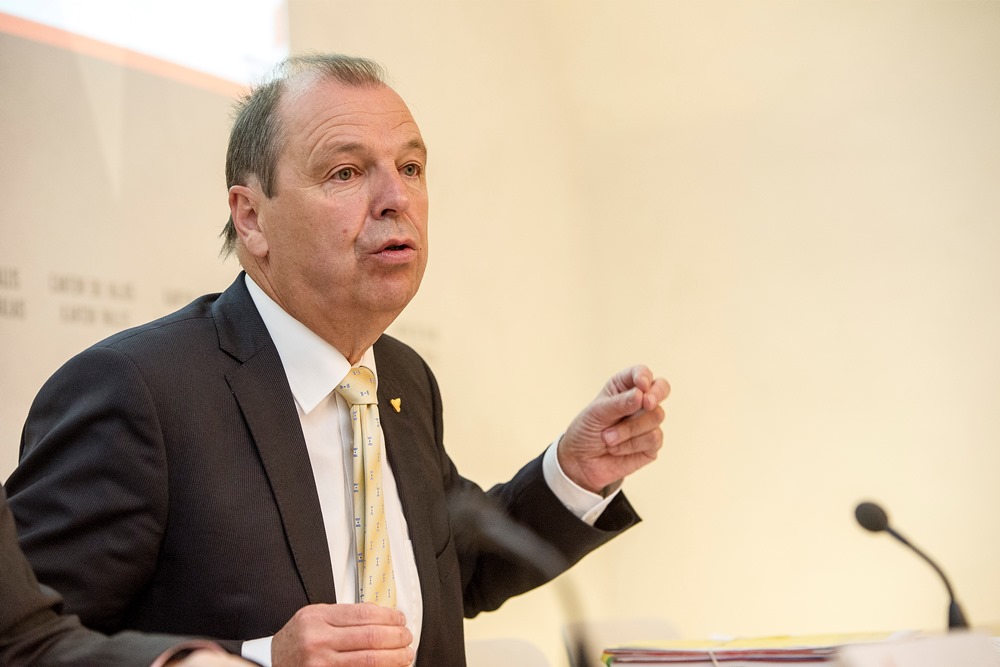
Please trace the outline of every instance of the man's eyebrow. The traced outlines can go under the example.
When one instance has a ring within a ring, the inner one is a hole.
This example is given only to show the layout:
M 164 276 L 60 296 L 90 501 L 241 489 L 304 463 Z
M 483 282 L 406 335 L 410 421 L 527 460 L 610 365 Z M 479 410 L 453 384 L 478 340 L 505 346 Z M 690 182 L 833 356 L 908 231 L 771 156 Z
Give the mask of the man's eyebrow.
M 414 138 L 407 143 L 406 148 L 410 150 L 414 150 L 420 153 L 423 159 L 426 160 L 428 152 L 425 143 L 419 138 Z

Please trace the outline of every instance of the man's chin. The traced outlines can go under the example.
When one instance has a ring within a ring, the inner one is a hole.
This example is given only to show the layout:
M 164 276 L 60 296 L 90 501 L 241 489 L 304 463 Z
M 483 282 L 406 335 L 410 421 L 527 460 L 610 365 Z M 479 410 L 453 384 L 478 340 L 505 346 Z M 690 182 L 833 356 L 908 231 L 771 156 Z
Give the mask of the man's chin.
M 417 284 L 392 284 L 384 285 L 373 297 L 371 304 L 371 310 L 394 318 L 400 314 L 415 296 L 420 283 Z

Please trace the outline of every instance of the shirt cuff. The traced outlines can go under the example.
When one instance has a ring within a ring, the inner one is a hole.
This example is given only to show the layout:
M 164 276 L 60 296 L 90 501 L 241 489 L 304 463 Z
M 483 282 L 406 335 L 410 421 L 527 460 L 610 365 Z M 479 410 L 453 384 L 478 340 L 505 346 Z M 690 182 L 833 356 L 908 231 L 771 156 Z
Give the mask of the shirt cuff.
M 579 486 L 568 477 L 559 464 L 556 450 L 561 436 L 548 447 L 543 457 L 543 472 L 545 480 L 550 489 L 568 510 L 590 526 L 594 525 L 605 509 L 620 491 L 621 487 L 621 481 L 617 482 L 609 487 L 605 496 L 593 493 Z
M 257 663 L 264 667 L 271 667 L 271 645 L 273 637 L 269 637 L 271 636 L 243 642 L 241 650 L 242 657 Z

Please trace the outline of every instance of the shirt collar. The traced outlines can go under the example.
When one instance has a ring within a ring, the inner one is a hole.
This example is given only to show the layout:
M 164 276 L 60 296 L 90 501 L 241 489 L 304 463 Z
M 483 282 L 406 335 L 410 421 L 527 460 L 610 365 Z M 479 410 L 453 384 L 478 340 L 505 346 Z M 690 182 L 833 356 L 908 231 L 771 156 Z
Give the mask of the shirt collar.
M 245 281 L 251 297 L 277 349 L 293 396 L 304 413 L 308 414 L 328 395 L 334 390 L 352 366 L 339 351 L 285 311 L 266 294 L 247 273 Z M 373 351 L 370 347 L 363 354 L 359 364 L 368 367 L 377 376 Z

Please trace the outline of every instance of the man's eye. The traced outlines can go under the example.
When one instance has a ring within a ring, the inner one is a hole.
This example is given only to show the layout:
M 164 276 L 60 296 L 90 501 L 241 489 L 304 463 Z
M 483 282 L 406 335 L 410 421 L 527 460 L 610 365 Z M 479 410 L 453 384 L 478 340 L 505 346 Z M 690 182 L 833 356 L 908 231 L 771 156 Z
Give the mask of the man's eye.
M 343 168 L 334 173 L 334 179 L 341 181 L 347 181 L 351 179 L 354 174 L 354 170 L 351 168 Z
M 402 169 L 403 174 L 406 176 L 413 177 L 417 176 L 421 173 L 421 169 L 419 165 L 415 164 L 406 164 Z

